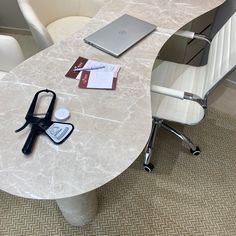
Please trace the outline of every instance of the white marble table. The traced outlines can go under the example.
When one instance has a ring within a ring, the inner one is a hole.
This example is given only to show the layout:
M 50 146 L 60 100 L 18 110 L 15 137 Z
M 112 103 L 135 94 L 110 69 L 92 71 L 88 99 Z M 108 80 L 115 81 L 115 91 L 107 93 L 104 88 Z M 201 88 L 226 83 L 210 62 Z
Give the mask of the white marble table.
M 0 189 L 12 194 L 26 198 L 41 199 L 55 199 L 66 219 L 73 225 L 83 225 L 92 220 L 96 213 L 97 208 L 96 189 L 110 181 L 127 169 L 141 153 L 148 139 L 151 128 L 150 81 L 153 63 L 159 51 L 170 35 L 165 33 L 169 30 L 177 30 L 191 20 L 224 2 L 223 0 L 110 0 L 84 29 L 69 37 L 65 40 L 37 54 L 20 65 L 0 81 L 1 94 L 0 103 L 0 127 L 1 131 L 0 148 Z M 39 90 L 45 88 L 51 89 L 57 93 L 57 103 L 55 108 L 66 107 L 71 111 L 71 118 L 67 121 L 74 124 L 75 130 L 67 141 L 61 145 L 55 145 L 45 136 L 41 135 L 38 139 L 32 154 L 26 157 L 22 154 L 21 150 L 29 132 L 29 128 L 19 133 L 13 132 L 23 124 L 26 113 L 35 93 Z M 125 13 L 129 14 L 157 25 L 157 32 L 153 33 L 124 54 L 119 58 L 115 58 L 84 43 L 83 38 Z M 121 65 L 116 91 L 92 90 L 78 89 L 78 81 L 65 78 L 64 74 L 79 56 L 111 63 L 116 63 Z

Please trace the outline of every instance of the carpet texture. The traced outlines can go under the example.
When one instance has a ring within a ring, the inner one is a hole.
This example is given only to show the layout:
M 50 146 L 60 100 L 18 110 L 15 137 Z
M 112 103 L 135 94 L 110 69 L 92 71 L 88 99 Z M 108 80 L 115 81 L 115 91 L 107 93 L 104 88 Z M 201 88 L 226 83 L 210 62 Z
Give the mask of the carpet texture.
M 189 235 L 236 235 L 236 153 L 236 120 L 229 116 L 214 110 L 210 109 L 207 118 L 199 125 L 192 127 L 175 126 L 181 130 L 184 130 L 186 134 L 192 137 L 193 141 L 201 147 L 202 152 L 199 157 L 193 157 L 174 136 L 163 130 L 158 130 L 156 146 L 152 161 L 155 166 L 153 173 L 148 173 L 142 170 L 143 156 L 139 157 L 128 170 L 111 182 L 97 190 L 99 205 L 99 211 L 94 221 L 84 227 L 75 227 L 68 224 L 64 219 L 54 201 L 42 201 L 19 198 L 0 191 L 0 236 L 36 236 L 51 235 L 55 236 L 88 235 L 110 235 L 115 236 L 126 235 L 159 235 Z

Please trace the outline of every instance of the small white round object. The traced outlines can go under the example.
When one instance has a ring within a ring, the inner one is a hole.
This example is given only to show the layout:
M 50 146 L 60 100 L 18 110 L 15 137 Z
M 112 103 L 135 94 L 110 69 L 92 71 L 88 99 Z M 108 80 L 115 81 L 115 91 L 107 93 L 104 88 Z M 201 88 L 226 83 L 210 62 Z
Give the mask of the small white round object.
M 69 110 L 68 110 L 65 108 L 61 108 L 57 110 L 56 110 L 55 114 L 55 118 L 59 121 L 63 121 L 67 120 L 70 116 L 70 114 Z

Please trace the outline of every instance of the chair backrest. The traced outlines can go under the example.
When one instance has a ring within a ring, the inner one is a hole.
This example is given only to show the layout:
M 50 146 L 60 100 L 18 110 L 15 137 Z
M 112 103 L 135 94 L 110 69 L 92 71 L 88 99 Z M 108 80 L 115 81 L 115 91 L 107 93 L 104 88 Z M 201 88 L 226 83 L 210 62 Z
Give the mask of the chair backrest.
M 0 35 L 0 70 L 8 72 L 24 60 L 24 57 L 21 49 L 16 39 L 10 36 L 4 35 Z
M 30 12 L 34 14 L 35 14 L 40 21 L 44 26 L 46 26 L 56 20 L 67 16 L 78 16 L 76 15 L 82 16 L 93 17 L 102 6 L 108 0 L 39 0 L 18 0 L 18 3 L 22 11 L 23 15 L 27 14 L 28 13 L 24 11 L 29 9 L 30 8 L 25 8 L 23 7 L 29 6 L 33 12 Z
M 223 78 L 230 72 L 235 69 L 236 63 L 236 11 L 214 37 L 211 43 L 210 49 L 208 57 L 208 62 L 206 66 L 206 73 L 204 90 L 204 94 L 206 94 Z
M 108 0 L 17 0 L 22 13 L 25 19 L 29 26 L 34 38 L 41 49 L 43 49 L 53 44 L 53 41 L 46 28 L 46 26 L 56 20 L 69 16 L 82 16 L 93 17 L 97 12 Z
M 44 49 L 52 45 L 53 45 L 53 41 L 47 30 L 45 27 L 48 21 L 50 24 L 50 13 L 48 12 L 54 12 L 51 8 L 49 11 L 49 8 L 44 0 L 37 1 L 31 0 L 17 0 L 21 11 L 29 27 L 34 39 L 38 45 L 39 49 Z

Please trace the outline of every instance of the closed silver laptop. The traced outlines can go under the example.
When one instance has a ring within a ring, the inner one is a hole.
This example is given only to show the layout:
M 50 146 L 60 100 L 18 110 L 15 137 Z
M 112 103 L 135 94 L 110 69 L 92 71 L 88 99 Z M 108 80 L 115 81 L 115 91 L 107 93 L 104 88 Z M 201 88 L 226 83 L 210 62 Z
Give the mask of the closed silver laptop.
M 84 41 L 89 44 L 95 47 L 116 57 L 120 56 L 124 52 L 139 41 L 156 29 L 156 26 L 147 22 L 126 14 L 125 14 L 99 30 L 85 38 Z

